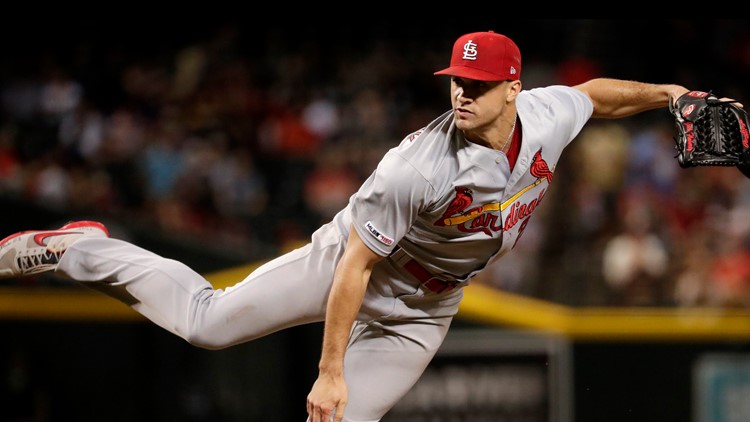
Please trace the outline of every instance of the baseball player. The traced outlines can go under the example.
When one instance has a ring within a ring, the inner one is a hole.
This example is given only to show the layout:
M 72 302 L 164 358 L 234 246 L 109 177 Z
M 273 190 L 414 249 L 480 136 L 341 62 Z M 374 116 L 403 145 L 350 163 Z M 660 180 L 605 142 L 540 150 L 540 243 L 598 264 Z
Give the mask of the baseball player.
M 474 275 L 515 247 L 536 208 L 541 204 L 555 176 L 555 166 L 563 151 L 591 117 L 619 118 L 662 107 L 688 90 L 679 85 L 660 85 L 612 79 L 595 79 L 574 87 L 556 86 L 522 90 L 520 53 L 516 44 L 504 35 L 489 31 L 465 34 L 455 41 L 449 67 L 434 73 L 449 76 L 451 109 L 408 136 L 386 153 L 372 174 L 335 217 L 312 234 L 310 243 L 264 264 L 233 286 L 220 291 L 186 265 L 109 236 L 106 226 L 94 221 L 75 221 L 55 230 L 39 230 L 16 233 L 0 241 L 0 277 L 11 278 L 50 270 L 121 300 L 158 325 L 200 348 L 222 349 L 301 324 L 324 321 L 324 335 L 317 379 L 307 397 L 308 421 L 379 421 L 417 381 L 442 343 L 462 299 L 462 290 Z

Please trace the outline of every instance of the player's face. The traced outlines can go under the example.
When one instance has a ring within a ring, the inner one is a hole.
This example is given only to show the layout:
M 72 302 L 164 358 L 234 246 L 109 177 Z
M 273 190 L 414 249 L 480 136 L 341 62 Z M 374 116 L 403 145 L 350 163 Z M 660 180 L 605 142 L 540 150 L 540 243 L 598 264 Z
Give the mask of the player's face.
M 470 134 L 478 135 L 484 138 L 494 129 L 499 127 L 499 121 L 506 104 L 508 96 L 508 82 L 503 81 L 497 82 L 480 81 L 456 77 L 451 77 L 451 100 L 457 128 L 465 132 L 466 136 L 471 140 Z

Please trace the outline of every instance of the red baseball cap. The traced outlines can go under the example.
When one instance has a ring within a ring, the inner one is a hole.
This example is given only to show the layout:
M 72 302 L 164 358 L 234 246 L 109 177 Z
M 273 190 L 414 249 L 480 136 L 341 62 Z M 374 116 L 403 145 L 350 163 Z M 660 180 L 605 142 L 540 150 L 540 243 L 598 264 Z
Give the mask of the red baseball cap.
M 516 80 L 520 79 L 521 65 L 521 54 L 516 44 L 509 38 L 493 31 L 466 34 L 457 39 L 453 47 L 450 66 L 433 74 L 438 75 L 447 75 L 482 81 L 493 81 Z

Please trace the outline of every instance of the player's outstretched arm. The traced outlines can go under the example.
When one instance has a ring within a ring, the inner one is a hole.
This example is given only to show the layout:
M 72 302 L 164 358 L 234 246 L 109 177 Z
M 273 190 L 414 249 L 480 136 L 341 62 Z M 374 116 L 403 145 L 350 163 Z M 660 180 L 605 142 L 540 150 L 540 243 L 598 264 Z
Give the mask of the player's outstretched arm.
M 671 84 L 655 84 L 633 81 L 603 78 L 597 78 L 573 87 L 587 94 L 593 103 L 594 109 L 592 117 L 613 119 L 625 117 L 650 110 L 669 106 L 670 99 L 676 98 L 688 91 L 688 89 L 679 85 Z
M 332 286 L 327 305 L 321 358 L 319 364 L 319 375 L 307 397 L 307 411 L 311 422 L 330 422 L 330 415 L 335 412 L 334 421 L 341 422 L 348 397 L 348 392 L 344 377 L 344 356 L 353 324 L 362 302 L 373 266 L 383 258 L 369 249 L 352 227 L 345 252 L 336 269 Z

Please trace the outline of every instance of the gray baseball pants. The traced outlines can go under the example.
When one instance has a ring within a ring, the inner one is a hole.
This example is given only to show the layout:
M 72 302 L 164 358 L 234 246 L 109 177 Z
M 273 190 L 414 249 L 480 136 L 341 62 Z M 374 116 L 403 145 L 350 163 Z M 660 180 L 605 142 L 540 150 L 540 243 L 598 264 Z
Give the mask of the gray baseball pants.
M 56 272 L 120 300 L 158 325 L 198 347 L 216 350 L 252 340 L 292 326 L 323 321 L 335 267 L 345 248 L 345 238 L 332 225 L 325 225 L 314 234 L 311 243 L 263 264 L 240 282 L 223 290 L 214 288 L 205 278 L 180 262 L 163 257 L 125 241 L 109 238 L 83 238 L 71 245 L 62 257 Z M 357 320 L 353 326 L 345 359 L 345 376 L 349 390 L 349 401 L 345 413 L 345 421 L 356 422 L 379 421 L 417 381 L 443 342 L 462 296 L 461 289 L 441 294 L 428 293 L 388 258 L 374 268 Z

